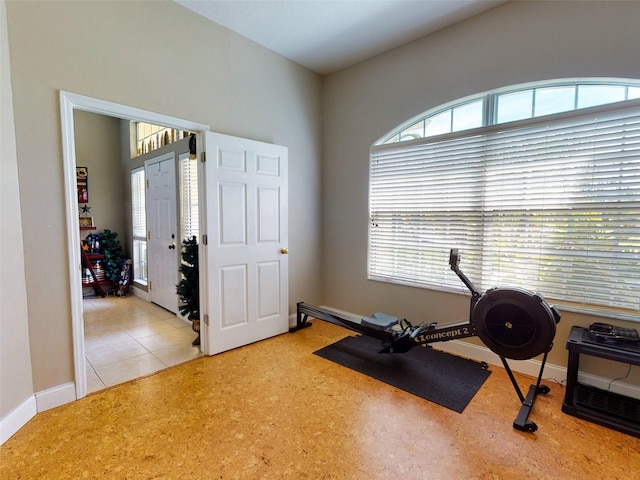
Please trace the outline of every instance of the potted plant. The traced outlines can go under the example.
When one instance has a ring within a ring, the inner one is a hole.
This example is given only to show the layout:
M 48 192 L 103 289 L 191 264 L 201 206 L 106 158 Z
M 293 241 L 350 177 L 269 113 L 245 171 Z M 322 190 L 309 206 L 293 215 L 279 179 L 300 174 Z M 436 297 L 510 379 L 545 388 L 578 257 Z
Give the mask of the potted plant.
M 193 345 L 200 345 L 199 287 L 198 245 L 196 235 L 182 241 L 182 261 L 179 268 L 182 278 L 176 287 L 180 300 L 179 312 L 192 321 L 192 329 L 198 333 L 198 337 L 194 340 Z
M 117 239 L 118 233 L 105 229 L 99 236 L 100 252 L 104 257 L 101 262 L 105 278 L 115 284 L 118 282 L 122 269 L 123 263 L 125 258 L 119 241 Z

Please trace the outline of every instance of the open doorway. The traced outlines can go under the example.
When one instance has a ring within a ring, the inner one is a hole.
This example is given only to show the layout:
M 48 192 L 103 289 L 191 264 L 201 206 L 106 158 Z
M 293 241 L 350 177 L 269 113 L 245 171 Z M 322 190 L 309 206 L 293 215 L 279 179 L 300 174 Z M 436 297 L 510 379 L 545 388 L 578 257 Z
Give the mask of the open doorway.
M 113 287 L 112 280 L 103 279 L 107 270 L 100 265 L 104 260 L 101 237 L 107 229 L 126 253 L 126 262 L 132 261 L 132 282 L 126 295 L 108 295 L 104 298 L 91 287 L 83 287 L 83 311 L 87 388 L 90 393 L 182 363 L 203 354 L 193 340 L 199 337 L 190 320 L 178 316 L 178 298 L 175 285 L 179 282 L 180 249 L 181 239 L 198 236 L 197 161 L 189 152 L 190 133 L 169 129 L 164 140 L 150 148 L 134 148 L 139 141 L 138 131 L 154 129 L 157 137 L 162 134 L 162 127 L 123 120 L 83 111 L 75 111 L 76 163 L 81 164 L 84 175 L 81 208 L 90 210 L 89 219 L 93 227 L 81 227 L 81 241 L 87 246 L 92 238 L 90 260 L 95 263 L 105 292 Z M 109 264 L 118 264 L 109 253 Z
M 74 343 L 75 376 L 76 384 L 76 397 L 81 398 L 87 395 L 87 365 L 85 361 L 85 342 L 83 316 L 83 298 L 81 284 L 81 273 L 77 266 L 81 264 L 80 259 L 80 232 L 78 226 L 79 211 L 76 184 L 76 169 L 78 165 L 76 161 L 74 119 L 74 110 L 96 113 L 126 120 L 146 122 L 161 125 L 165 125 L 176 129 L 200 132 L 208 130 L 208 126 L 201 124 L 158 114 L 65 92 L 60 92 L 62 127 L 64 168 L 65 174 L 65 195 L 67 215 L 67 227 L 69 242 L 68 250 L 70 261 L 70 279 L 71 283 L 70 294 Z

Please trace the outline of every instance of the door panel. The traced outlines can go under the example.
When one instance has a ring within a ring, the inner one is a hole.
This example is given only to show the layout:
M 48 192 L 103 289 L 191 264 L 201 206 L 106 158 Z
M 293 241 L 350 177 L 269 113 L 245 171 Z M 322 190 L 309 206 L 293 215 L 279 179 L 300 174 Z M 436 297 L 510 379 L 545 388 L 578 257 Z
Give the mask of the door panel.
M 281 222 L 279 217 L 280 209 L 279 200 L 281 195 L 279 189 L 274 187 L 257 187 L 258 232 L 258 236 L 257 240 L 259 243 L 270 242 L 278 242 L 280 233 L 279 227 Z
M 205 253 L 206 275 L 200 277 L 205 284 L 204 291 L 208 319 L 206 353 L 214 354 L 283 333 L 288 332 L 288 287 L 287 148 L 214 133 L 206 132 L 204 141 L 207 158 L 205 165 L 206 199 L 206 233 L 209 240 Z
M 145 162 L 145 175 L 148 180 L 147 199 L 148 256 L 148 276 L 150 283 L 150 297 L 151 301 L 174 313 L 177 313 L 178 299 L 176 288 L 178 281 L 178 255 L 180 251 L 180 243 L 177 237 L 175 161 L 174 154 L 170 153 Z
M 248 323 L 247 284 L 247 265 L 236 265 L 232 266 L 221 267 L 220 271 L 221 279 L 221 301 L 221 328 L 234 327 L 238 325 L 243 325 Z
M 258 321 L 270 318 L 279 313 L 279 305 L 278 301 L 281 293 L 279 290 L 280 282 L 279 276 L 280 270 L 278 262 L 263 262 L 257 265 L 258 279 L 258 290 L 259 294 L 258 303 Z
M 219 242 L 220 246 L 241 245 L 247 246 L 247 227 L 246 200 L 247 194 L 246 189 L 246 185 L 238 183 L 232 183 L 220 182 L 218 187 L 219 189 L 219 210 L 220 228 L 219 232 L 220 236 Z

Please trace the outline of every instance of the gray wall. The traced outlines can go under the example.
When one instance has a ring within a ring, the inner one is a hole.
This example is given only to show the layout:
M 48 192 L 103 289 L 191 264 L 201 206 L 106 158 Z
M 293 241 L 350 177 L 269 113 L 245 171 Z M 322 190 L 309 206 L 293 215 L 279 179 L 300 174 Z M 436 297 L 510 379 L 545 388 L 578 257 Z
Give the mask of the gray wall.
M 34 393 L 73 381 L 73 360 L 58 91 L 64 90 L 211 125 L 212 130 L 288 146 L 290 189 L 290 310 L 298 299 L 364 313 L 380 310 L 415 319 L 446 321 L 466 318 L 468 302 L 464 296 L 366 281 L 368 165 L 368 146 L 398 124 L 430 108 L 464 96 L 519 82 L 567 77 L 602 76 L 640 78 L 640 32 L 637 26 L 640 10 L 639 2 L 512 2 L 403 47 L 322 79 L 317 75 L 171 2 L 11 2 L 7 6 L 17 156 L 11 147 L 11 108 L 6 104 L 7 56 L 2 50 L 2 201 L 20 196 L 20 208 L 2 216 L 2 296 L 1 417 Z M 586 325 L 596 318 L 565 312 L 551 362 L 566 364 L 565 339 L 571 324 Z M 5 295 L 13 298 L 16 306 L 6 313 Z M 24 269 L 20 260 L 21 244 L 24 248 Z M 4 365 L 13 365 L 7 375 Z M 3 30 L 2 47 L 7 47 Z
M 28 400 L 33 392 L 32 365 L 30 356 L 26 283 L 25 276 L 22 220 L 21 209 L 13 107 L 6 23 L 5 6 L 3 1 L 0 5 L 0 180 L 0 260 L 0 419 Z
M 214 24 L 173 2 L 11 2 L 6 3 L 9 39 L 20 194 L 21 218 L 24 231 L 25 269 L 30 348 L 33 380 L 33 393 L 74 381 L 71 317 L 59 100 L 59 90 L 63 90 L 206 124 L 216 131 L 287 146 L 289 150 L 289 196 L 292 207 L 289 218 L 290 280 L 291 312 L 298 298 L 317 303 L 321 298 L 320 225 L 321 77 L 236 34 Z M 18 389 L 3 376 L 0 391 Z M 19 398 L 3 403 L 1 413 L 12 410 Z M 22 355 L 6 359 L 12 364 L 26 365 Z M 3 315 L 2 328 L 4 334 L 6 321 Z
M 640 2 L 510 2 L 490 11 L 325 78 L 323 129 L 323 270 L 325 304 L 344 310 L 361 313 L 383 311 L 418 321 L 451 322 L 468 318 L 468 297 L 423 289 L 400 286 L 367 280 L 368 185 L 368 148 L 379 138 L 407 120 L 429 109 L 460 98 L 504 86 L 540 80 L 576 77 L 605 77 L 640 78 Z M 571 325 L 586 325 L 598 319 L 565 311 L 550 359 L 553 364 L 566 365 L 565 344 Z
M 89 216 L 93 217 L 96 231 L 82 231 L 80 235 L 81 240 L 91 233 L 99 233 L 106 229 L 118 233 L 118 239 L 124 249 L 126 237 L 126 224 L 128 199 L 126 195 L 125 170 L 120 158 L 121 152 L 120 119 L 83 111 L 74 111 L 74 118 L 76 161 L 77 166 L 88 166 L 88 180 L 89 200 L 87 204 L 90 208 Z M 128 144 L 128 137 L 123 140 Z

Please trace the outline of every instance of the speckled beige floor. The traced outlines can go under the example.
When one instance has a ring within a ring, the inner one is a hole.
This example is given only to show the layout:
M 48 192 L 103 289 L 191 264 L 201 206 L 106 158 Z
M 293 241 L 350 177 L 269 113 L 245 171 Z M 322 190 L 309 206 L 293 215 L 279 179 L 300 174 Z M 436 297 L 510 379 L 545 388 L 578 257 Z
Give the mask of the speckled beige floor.
M 199 358 L 155 374 L 95 393 L 80 401 L 38 414 L 0 448 L 2 479 L 381 479 L 633 479 L 640 473 L 640 439 L 583 421 L 560 412 L 564 388 L 550 382 L 551 393 L 537 398 L 531 417 L 540 427 L 534 435 L 511 428 L 520 405 L 505 372 L 497 367 L 462 415 L 317 357 L 312 352 L 351 333 L 337 326 L 315 321 L 313 327 L 212 357 Z M 532 380 L 517 376 L 525 388 Z
M 153 373 L 192 359 L 202 355 L 199 348 L 191 345 L 197 334 L 192 331 L 190 323 L 186 322 L 167 310 L 134 296 L 125 297 L 85 298 L 83 304 L 86 368 L 88 391 L 90 393 Z

